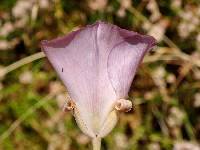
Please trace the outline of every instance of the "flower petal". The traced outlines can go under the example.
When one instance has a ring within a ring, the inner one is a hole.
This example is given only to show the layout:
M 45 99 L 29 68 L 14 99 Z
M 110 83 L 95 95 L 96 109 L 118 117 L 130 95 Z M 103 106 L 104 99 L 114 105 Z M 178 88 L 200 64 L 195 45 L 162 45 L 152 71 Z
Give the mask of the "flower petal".
M 107 63 L 107 57 L 109 53 L 107 49 L 102 49 L 99 45 L 99 38 L 104 40 L 104 35 L 101 34 L 106 34 L 106 31 L 102 33 L 100 28 L 105 25 L 107 29 L 111 27 L 106 24 L 100 22 L 95 24 L 79 30 L 70 34 L 70 35 L 55 40 L 42 42 L 42 47 L 48 58 L 67 88 L 71 98 L 75 101 L 79 111 L 80 115 L 87 127 L 89 136 L 94 136 L 94 134 L 98 134 L 99 129 L 106 119 L 106 117 L 109 112 L 114 100 L 116 99 L 116 96 L 112 86 L 108 78 L 106 69 Z M 107 45 L 107 43 L 102 45 Z
M 123 39 L 125 40 L 115 46 L 111 51 L 109 55 L 108 62 L 108 71 L 109 77 L 114 88 L 116 92 L 118 98 L 125 98 L 128 96 L 128 92 L 137 69 L 146 52 L 152 48 L 155 44 L 155 40 L 153 37 L 140 35 L 139 34 L 131 35 L 133 33 L 130 33 L 130 36 L 126 38 Z
M 93 112 L 96 105 L 96 97 L 97 85 L 96 87 L 97 79 L 97 66 L 98 60 L 96 44 L 96 26 L 90 26 L 90 27 L 76 31 L 65 37 L 54 40 L 47 42 L 43 42 L 42 47 L 48 58 L 51 63 L 57 72 L 67 88 L 71 98 L 75 101 L 77 106 L 79 110 L 79 113 L 85 122 L 86 126 L 91 126 L 90 118 L 92 118 Z M 88 127 L 89 132 L 90 136 L 93 136 L 93 132 L 91 128 Z

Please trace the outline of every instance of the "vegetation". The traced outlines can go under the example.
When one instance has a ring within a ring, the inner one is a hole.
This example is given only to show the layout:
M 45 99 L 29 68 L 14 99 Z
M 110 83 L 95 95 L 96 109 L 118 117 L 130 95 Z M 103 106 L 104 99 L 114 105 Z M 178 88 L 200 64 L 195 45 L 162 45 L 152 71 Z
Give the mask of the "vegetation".
M 102 149 L 115 150 L 136 150 L 140 149 L 149 150 L 184 150 L 199 150 L 200 136 L 200 26 L 200 4 L 199 0 L 103 0 L 16 0 L 1 0 L 0 3 L 0 150 L 23 150 L 27 149 L 36 150 L 84 150 L 91 149 L 90 139 L 81 133 L 76 124 L 71 114 L 62 112 L 62 109 L 68 93 L 47 60 L 41 52 L 40 45 L 40 41 L 44 39 L 52 39 L 99 20 L 107 21 L 127 29 L 154 36 L 158 42 L 158 46 L 146 56 L 138 71 L 129 94 L 131 100 L 133 100 L 134 106 L 133 110 L 127 114 L 120 114 L 120 120 L 113 132 L 102 141 Z

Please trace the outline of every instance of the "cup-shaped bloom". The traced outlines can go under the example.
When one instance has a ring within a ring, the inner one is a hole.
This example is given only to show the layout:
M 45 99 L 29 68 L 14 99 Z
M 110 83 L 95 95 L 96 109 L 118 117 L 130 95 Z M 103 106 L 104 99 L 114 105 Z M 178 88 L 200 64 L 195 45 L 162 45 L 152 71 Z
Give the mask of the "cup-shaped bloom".
M 114 127 L 117 120 L 115 108 L 116 101 L 121 108 L 125 109 L 126 106 L 131 106 L 125 100 L 121 102 L 117 101 L 127 98 L 129 89 L 137 69 L 146 52 L 152 48 L 155 44 L 155 39 L 150 36 L 143 35 L 123 29 L 111 24 L 103 22 L 98 22 L 94 24 L 70 33 L 66 36 L 49 41 L 43 41 L 41 45 L 44 52 L 66 87 L 73 102 L 69 104 L 69 108 L 73 108 L 75 118 L 79 126 L 84 133 L 93 138 L 96 137 L 105 137 L 112 129 Z

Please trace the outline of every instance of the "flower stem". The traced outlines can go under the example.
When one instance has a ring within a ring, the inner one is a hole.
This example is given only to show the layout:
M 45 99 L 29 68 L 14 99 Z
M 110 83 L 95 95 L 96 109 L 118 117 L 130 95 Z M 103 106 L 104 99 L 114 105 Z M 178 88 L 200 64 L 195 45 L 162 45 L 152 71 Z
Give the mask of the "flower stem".
M 100 150 L 101 148 L 101 138 L 93 138 L 92 141 L 93 146 L 93 150 Z
M 20 59 L 22 60 L 17 61 L 10 65 L 4 68 L 5 70 L 4 74 L 6 74 L 24 65 L 39 59 L 45 57 L 45 54 L 43 52 L 40 52 L 36 53 L 27 57 Z

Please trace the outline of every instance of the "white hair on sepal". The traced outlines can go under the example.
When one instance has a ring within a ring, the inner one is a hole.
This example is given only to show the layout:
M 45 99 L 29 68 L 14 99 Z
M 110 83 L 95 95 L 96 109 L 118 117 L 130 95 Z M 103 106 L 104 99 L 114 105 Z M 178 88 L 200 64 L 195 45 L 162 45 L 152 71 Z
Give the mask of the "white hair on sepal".
M 116 101 L 115 105 L 115 109 L 119 111 L 127 112 L 131 110 L 132 108 L 132 102 L 129 100 L 124 99 L 120 99 Z

